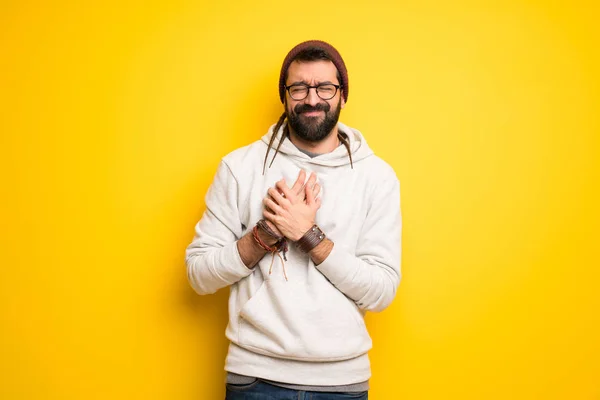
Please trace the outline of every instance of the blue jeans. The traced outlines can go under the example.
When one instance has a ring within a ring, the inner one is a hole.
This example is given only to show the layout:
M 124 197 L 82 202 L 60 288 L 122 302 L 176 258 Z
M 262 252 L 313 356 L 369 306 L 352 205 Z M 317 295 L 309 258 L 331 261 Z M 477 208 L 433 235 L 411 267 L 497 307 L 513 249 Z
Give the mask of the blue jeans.
M 244 385 L 240 385 L 226 384 L 226 400 L 352 400 L 368 400 L 368 392 L 342 392 L 338 393 L 332 392 L 323 392 L 301 391 L 275 386 L 264 382 L 260 380 L 258 380 L 250 384 Z

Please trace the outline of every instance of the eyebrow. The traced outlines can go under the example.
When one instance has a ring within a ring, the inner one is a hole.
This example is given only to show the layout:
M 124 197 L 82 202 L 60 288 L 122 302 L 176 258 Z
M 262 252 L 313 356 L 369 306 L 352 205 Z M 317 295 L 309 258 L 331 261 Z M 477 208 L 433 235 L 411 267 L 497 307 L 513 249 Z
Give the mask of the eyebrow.
M 310 86 L 309 84 L 304 81 L 296 81 L 298 82 L 294 82 L 286 86 L 303 85 Z M 334 84 L 333 82 L 329 81 L 324 81 L 322 82 L 318 82 L 317 85 L 330 84 L 337 85 L 339 84 Z

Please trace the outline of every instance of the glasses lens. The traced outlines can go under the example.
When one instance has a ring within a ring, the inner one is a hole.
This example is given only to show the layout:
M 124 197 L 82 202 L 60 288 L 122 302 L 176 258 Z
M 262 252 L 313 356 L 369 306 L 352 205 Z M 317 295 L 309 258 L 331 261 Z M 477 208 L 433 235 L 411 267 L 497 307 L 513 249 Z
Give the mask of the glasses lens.
M 337 87 L 331 84 L 327 84 L 323 85 L 319 85 L 317 89 L 318 96 L 325 100 L 328 100 L 334 97 L 337 91 Z
M 295 85 L 297 86 L 293 86 L 289 87 L 289 93 L 291 98 L 295 100 L 301 100 L 307 97 L 308 92 L 308 88 L 302 85 Z

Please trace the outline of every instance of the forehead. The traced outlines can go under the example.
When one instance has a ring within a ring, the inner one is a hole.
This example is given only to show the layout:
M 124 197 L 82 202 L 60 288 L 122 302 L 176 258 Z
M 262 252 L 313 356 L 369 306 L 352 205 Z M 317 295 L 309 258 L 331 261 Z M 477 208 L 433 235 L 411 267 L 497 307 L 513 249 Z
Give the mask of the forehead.
M 335 66 L 331 61 L 325 60 L 320 60 L 316 61 L 304 62 L 295 61 L 291 63 L 288 69 L 287 84 L 298 82 L 312 83 L 328 81 L 334 83 L 339 83 L 337 77 L 337 70 Z

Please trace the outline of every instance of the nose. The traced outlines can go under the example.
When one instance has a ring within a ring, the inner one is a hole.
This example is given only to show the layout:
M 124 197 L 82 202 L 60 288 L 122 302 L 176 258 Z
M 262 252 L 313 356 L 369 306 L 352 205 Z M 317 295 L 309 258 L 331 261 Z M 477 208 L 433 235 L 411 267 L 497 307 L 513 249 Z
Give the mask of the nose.
M 316 90 L 316 88 L 309 88 L 308 94 L 305 100 L 305 103 L 314 106 L 320 102 L 321 100 L 318 96 Z

